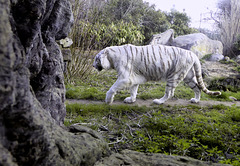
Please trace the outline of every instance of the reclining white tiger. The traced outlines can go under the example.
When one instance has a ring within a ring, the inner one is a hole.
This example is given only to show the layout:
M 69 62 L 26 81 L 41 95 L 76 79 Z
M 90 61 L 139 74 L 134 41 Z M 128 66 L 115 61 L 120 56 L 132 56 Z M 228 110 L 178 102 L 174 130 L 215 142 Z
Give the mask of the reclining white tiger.
M 217 92 L 209 91 L 204 85 L 201 73 L 201 66 L 200 62 L 198 58 L 193 52 L 183 49 L 175 47 L 159 45 L 136 46 L 127 44 L 129 45 L 107 47 L 98 53 L 95 58 L 93 65 L 96 69 L 100 71 L 103 69 L 115 69 L 118 74 L 118 79 L 112 86 L 106 94 L 105 102 L 109 104 L 113 102 L 114 96 L 116 92 L 125 88 L 129 86 L 131 96 L 124 99 L 124 103 L 132 103 L 136 101 L 137 92 L 139 84 L 145 83 L 147 81 L 155 81 L 166 80 L 167 82 L 165 92 L 165 94 L 162 98 L 153 100 L 154 104 L 161 104 L 163 103 L 174 95 L 174 91 L 178 84 L 183 80 L 187 84 L 194 90 L 195 94 L 195 98 L 190 99 L 192 103 L 198 103 L 200 100 L 201 90 L 207 94 L 212 95 L 221 95 L 221 92 Z

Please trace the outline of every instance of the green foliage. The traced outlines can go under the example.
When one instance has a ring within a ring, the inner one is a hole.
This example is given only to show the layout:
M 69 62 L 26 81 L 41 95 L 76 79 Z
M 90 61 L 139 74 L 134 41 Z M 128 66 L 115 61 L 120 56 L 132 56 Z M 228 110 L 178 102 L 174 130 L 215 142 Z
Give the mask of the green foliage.
M 76 20 L 80 20 L 86 23 L 93 24 L 93 27 L 100 25 L 101 28 L 96 28 L 96 31 L 94 30 L 101 41 L 105 43 L 101 46 L 103 47 L 111 45 L 116 45 L 125 43 L 140 44 L 144 44 L 148 43 L 153 34 L 160 33 L 165 31 L 171 27 L 176 30 L 177 35 L 187 34 L 193 32 L 188 26 L 190 19 L 185 13 L 175 11 L 168 14 L 166 14 L 160 10 L 156 10 L 154 5 L 150 6 L 149 3 L 145 2 L 142 0 L 118 0 L 100 1 L 94 0 L 89 3 L 84 1 L 78 0 L 75 3 L 74 13 L 80 13 L 75 15 Z M 104 42 L 106 35 L 101 36 L 101 35 L 106 33 L 113 38 L 113 42 Z M 119 33 L 115 33 L 112 25 L 116 25 L 116 27 Z M 133 33 L 132 38 L 128 32 L 128 31 Z M 75 25 L 82 26 L 76 22 Z M 92 39 L 91 42 L 94 42 L 95 39 Z M 129 29 L 126 29 L 128 25 Z M 78 5 L 80 7 L 75 7 Z M 144 40 L 144 43 L 141 41 Z M 100 29 L 103 28 L 104 30 Z
M 106 14 L 104 15 L 107 16 L 103 21 L 107 24 L 111 24 L 112 22 L 116 23 L 122 20 L 125 22 L 132 23 L 136 26 L 138 27 L 142 27 L 143 32 L 142 32 L 145 38 L 144 44 L 146 44 L 152 36 L 153 34 L 160 33 L 166 31 L 169 27 L 170 25 L 164 13 L 159 10 L 156 10 L 154 5 L 150 6 L 149 7 L 149 3 L 143 2 L 143 0 L 111 0 L 106 3 L 105 10 Z
M 235 70 L 238 72 L 240 72 L 240 67 L 239 64 L 236 68 L 235 66 Z
M 132 44 L 139 45 L 144 39 L 145 38 L 142 33 L 139 27 L 135 26 L 134 24 L 130 22 L 131 23 L 124 22 L 123 20 L 115 24 L 113 23 L 109 26 L 108 31 L 107 33 L 112 36 L 109 36 L 110 38 L 109 42 L 110 40 L 111 45 L 121 45 L 130 43 Z
M 110 45 L 121 45 L 129 43 L 135 44 L 137 45 L 141 43 L 144 39 L 144 37 L 141 32 L 141 28 L 136 26 L 132 23 L 124 22 L 122 19 L 121 21 L 107 25 L 97 22 L 93 24 L 89 22 L 84 21 L 80 21 L 78 26 L 79 30 L 78 31 L 78 35 L 74 34 L 77 39 L 73 41 L 79 40 L 78 41 L 74 43 L 77 45 L 73 45 L 73 48 L 79 47 L 90 46 L 96 50 L 97 49 L 98 50 Z M 81 37 L 80 39 L 81 34 L 83 33 L 86 32 L 82 39 Z
M 190 17 L 188 17 L 186 13 L 182 13 L 174 9 L 172 10 L 170 11 L 172 12 L 166 13 L 167 18 L 171 25 L 170 28 L 174 29 L 175 35 L 175 36 L 179 36 L 189 34 L 196 32 L 197 32 L 197 30 L 193 28 L 189 28 L 191 27 L 189 25 L 191 20 Z

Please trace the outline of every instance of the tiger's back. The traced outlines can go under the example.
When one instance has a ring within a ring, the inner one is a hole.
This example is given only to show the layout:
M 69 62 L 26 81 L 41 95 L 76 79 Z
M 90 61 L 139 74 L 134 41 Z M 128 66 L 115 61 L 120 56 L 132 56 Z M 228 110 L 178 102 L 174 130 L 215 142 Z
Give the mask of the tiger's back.
M 119 54 L 119 58 L 117 61 L 122 63 L 118 63 L 115 66 L 116 69 L 120 68 L 123 66 L 130 71 L 132 75 L 143 75 L 147 81 L 151 81 L 166 80 L 169 75 L 178 74 L 179 71 L 187 72 L 193 65 L 193 64 L 197 58 L 196 55 L 189 51 L 180 48 L 160 45 L 135 46 L 133 45 L 124 45 L 111 49 L 114 53 L 115 59 Z

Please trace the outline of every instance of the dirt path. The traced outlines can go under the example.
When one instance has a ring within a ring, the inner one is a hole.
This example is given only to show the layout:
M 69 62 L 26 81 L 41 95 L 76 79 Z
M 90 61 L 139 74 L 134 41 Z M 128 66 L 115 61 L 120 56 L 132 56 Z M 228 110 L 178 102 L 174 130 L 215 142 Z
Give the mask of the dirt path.
M 232 77 L 239 75 L 239 73 L 238 72 L 234 70 L 235 66 L 230 64 L 225 64 L 218 62 L 205 61 L 202 65 L 202 68 L 208 69 L 207 70 L 210 78 L 214 78 L 229 77 L 231 76 Z
M 235 106 L 240 106 L 240 101 L 229 102 L 223 101 L 215 101 L 211 100 L 207 101 L 203 101 L 203 100 L 196 104 L 192 103 L 189 101 L 181 99 L 171 99 L 164 103 L 164 105 L 176 106 L 174 105 L 183 105 L 181 106 L 191 105 L 206 106 L 217 105 L 222 104 L 227 106 L 231 106 L 235 104 L 237 105 Z M 67 101 L 66 102 L 71 104 L 73 103 L 90 104 L 102 104 L 105 102 L 101 101 L 85 100 L 67 99 Z M 132 105 L 145 106 L 149 107 L 154 105 L 151 99 L 147 100 L 136 99 L 138 100 L 135 103 L 131 104 L 128 105 Z M 126 104 L 122 101 L 115 101 L 111 104 L 113 105 L 117 105 Z

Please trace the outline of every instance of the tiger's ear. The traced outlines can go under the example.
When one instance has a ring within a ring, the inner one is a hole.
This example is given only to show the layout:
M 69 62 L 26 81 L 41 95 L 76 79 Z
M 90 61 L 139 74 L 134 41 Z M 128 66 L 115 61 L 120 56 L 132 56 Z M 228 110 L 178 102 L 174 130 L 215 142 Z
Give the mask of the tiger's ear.
M 102 67 L 107 70 L 111 68 L 111 65 L 108 58 L 109 58 L 109 52 L 107 48 L 106 48 L 102 54 L 101 55 L 100 59 Z

